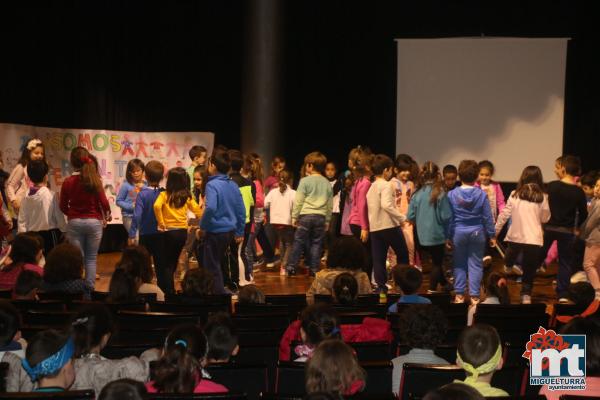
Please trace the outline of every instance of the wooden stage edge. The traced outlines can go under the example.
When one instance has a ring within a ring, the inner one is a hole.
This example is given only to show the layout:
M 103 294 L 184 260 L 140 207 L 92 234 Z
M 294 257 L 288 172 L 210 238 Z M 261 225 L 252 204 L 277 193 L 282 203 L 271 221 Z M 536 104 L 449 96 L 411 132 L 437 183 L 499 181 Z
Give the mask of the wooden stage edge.
M 263 264 L 260 271 L 254 273 L 255 284 L 266 294 L 296 294 L 305 293 L 310 286 L 313 279 L 304 274 L 300 274 L 294 277 L 279 276 L 279 267 L 267 271 Z M 557 301 L 556 294 L 552 281 L 556 279 L 557 265 L 552 263 L 547 269 L 546 273 L 537 275 L 535 280 L 532 301 L 536 303 L 544 303 L 551 305 Z M 105 253 L 98 256 L 98 272 L 100 279 L 96 281 L 96 291 L 108 291 L 111 276 L 117 262 L 120 257 L 120 253 Z M 520 294 L 521 284 L 515 281 L 517 277 L 513 275 L 507 278 L 512 304 L 520 303 Z M 420 292 L 424 293 L 428 286 L 428 276 L 429 266 L 426 262 L 423 267 L 424 279 Z M 490 268 L 501 273 L 503 264 L 502 258 L 495 256 Z M 176 286 L 179 287 L 180 275 L 179 270 L 176 274 Z

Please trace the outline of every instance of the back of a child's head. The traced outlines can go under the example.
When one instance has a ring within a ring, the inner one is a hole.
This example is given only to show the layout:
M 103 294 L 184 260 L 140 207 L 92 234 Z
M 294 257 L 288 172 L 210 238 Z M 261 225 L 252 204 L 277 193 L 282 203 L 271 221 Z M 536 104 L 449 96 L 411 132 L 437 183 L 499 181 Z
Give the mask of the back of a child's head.
M 353 236 L 341 236 L 333 242 L 329 251 L 327 262 L 328 268 L 338 268 L 350 270 L 362 270 L 367 262 L 367 254 L 361 241 Z
M 246 285 L 239 290 L 238 295 L 238 302 L 241 304 L 265 304 L 265 296 L 263 292 L 254 284 L 249 284 L 251 285 Z
M 23 365 L 33 381 L 37 381 L 43 378 L 56 376 L 73 355 L 74 347 L 69 334 L 51 329 L 37 333 L 28 343 L 25 353 L 25 359 L 27 363 Z M 36 368 L 41 363 L 53 356 L 52 362 L 42 368 Z M 60 356 L 55 356 L 59 352 Z
M 471 386 L 457 382 L 445 385 L 440 388 L 428 392 L 423 398 L 423 400 L 484 400 L 485 398 L 478 390 Z
M 96 400 L 146 400 L 147 390 L 145 386 L 142 382 L 127 378 L 117 380 L 113 381 L 104 386 Z
M 228 152 L 230 160 L 231 170 L 233 172 L 240 172 L 244 165 L 244 155 L 240 150 L 234 149 L 230 149 Z
M 358 383 L 365 383 L 366 379 L 365 371 L 361 368 L 359 364 L 352 348 L 341 340 L 337 338 L 324 340 L 317 346 L 311 358 L 307 361 L 305 376 L 305 385 L 307 393 L 320 392 L 325 392 L 337 394 L 347 394 L 350 390 L 352 386 Z
M 592 315 L 587 317 L 576 317 L 574 318 L 561 328 L 560 333 L 566 335 L 586 335 L 586 376 L 591 377 L 600 377 L 600 317 L 597 315 Z
M 89 304 L 80 309 L 73 318 L 71 322 L 72 335 L 75 345 L 75 353 L 76 357 L 83 356 L 90 353 L 93 348 L 105 345 L 105 341 L 112 333 L 114 329 L 114 321 L 111 312 L 105 305 L 99 304 Z
M 145 176 L 148 184 L 157 186 L 163 178 L 165 169 L 164 165 L 160 162 L 155 160 L 151 160 L 145 165 L 144 170 Z
M 315 346 L 325 339 L 332 338 L 341 338 L 340 324 L 338 316 L 335 310 L 331 305 L 320 303 L 306 307 L 301 314 L 301 326 L 306 336 L 306 343 Z
M 162 357 L 155 363 L 154 370 L 154 386 L 158 392 L 167 393 L 189 393 L 193 392 L 202 362 L 206 357 L 208 347 L 206 338 L 202 330 L 199 326 L 191 324 L 186 324 L 175 327 L 170 332 L 165 340 Z
M 166 189 L 169 205 L 172 207 L 179 208 L 183 207 L 192 196 L 190 190 L 190 178 L 186 170 L 181 167 L 174 167 L 169 170 L 167 176 Z
M 314 171 L 324 175 L 327 162 L 326 156 L 320 152 L 316 151 L 317 152 L 312 152 L 306 155 L 304 159 L 304 165 L 312 165 Z
M 373 175 L 382 175 L 384 172 L 386 170 L 393 167 L 394 164 L 391 158 L 384 154 L 376 154 L 372 159 L 371 168 Z
M 49 168 L 47 162 L 43 160 L 38 160 L 30 161 L 27 166 L 27 173 L 30 180 L 35 184 L 39 184 L 43 182 L 45 177 L 48 175 Z
M 107 300 L 110 302 L 119 303 L 135 302 L 137 300 L 138 290 L 141 283 L 141 279 L 133 275 L 129 272 L 133 269 L 131 264 L 128 262 L 124 263 L 120 262 L 113 272 L 109 285 L 109 292 Z
M 207 150 L 204 146 L 200 145 L 195 145 L 190 148 L 190 149 L 188 153 L 189 157 L 193 162 L 197 157 L 201 157 L 202 153 L 206 153 L 208 151 Z
M 498 273 L 494 272 L 489 275 L 487 280 L 486 287 L 486 297 L 495 297 L 499 299 L 500 304 L 510 304 L 510 297 L 506 278 Z
M 501 344 L 500 338 L 495 328 L 486 324 L 473 324 L 462 331 L 458 338 L 457 353 L 461 360 L 471 365 L 472 367 L 477 368 L 487 363 L 496 355 Z M 485 373 L 494 372 L 491 369 Z
M 75 245 L 68 243 L 61 243 L 52 249 L 47 256 L 45 265 L 43 278 L 45 282 L 54 284 L 82 278 L 83 270 L 83 258 L 80 249 Z
M 137 158 L 135 158 L 130 160 L 127 164 L 126 169 L 126 181 L 131 184 L 132 184 L 136 183 L 134 181 L 133 174 L 136 170 L 140 170 L 143 172 L 145 168 L 145 165 L 143 161 Z
M 350 151 L 348 155 L 349 166 L 351 167 L 351 171 L 356 174 L 361 175 L 366 173 L 371 170 L 371 165 L 373 157 L 371 150 L 367 147 L 362 146 L 357 146 Z
M 403 295 L 411 295 L 417 293 L 422 283 L 423 279 L 423 275 L 421 271 L 416 268 L 410 266 L 406 264 L 399 264 L 394 267 L 392 272 L 394 280 L 396 284 L 401 290 Z
M 595 186 L 596 182 L 600 176 L 600 175 L 599 171 L 595 170 L 591 170 L 593 171 L 589 171 L 582 176 L 580 182 L 582 186 L 587 186 L 592 188 Z
M 208 344 L 208 351 L 207 356 L 208 360 L 224 361 L 228 360 L 233 355 L 238 345 L 238 336 L 237 331 L 229 315 L 225 313 L 218 313 L 210 316 L 204 328 L 204 332 L 206 336 Z
M 12 341 L 16 333 L 20 330 L 21 324 L 21 317 L 19 312 L 14 305 L 7 300 L 0 300 L 0 346 L 6 346 Z
M 479 167 L 478 163 L 474 160 L 462 160 L 459 165 L 458 170 L 459 177 L 462 182 L 468 184 L 472 184 L 477 180 L 479 173 Z
M 80 171 L 81 184 L 87 192 L 94 193 L 98 193 L 103 190 L 102 184 L 102 180 L 98 172 L 97 161 L 93 155 L 84 147 L 78 146 L 71 151 L 70 158 L 71 165 L 76 169 Z
M 185 275 L 181 284 L 183 295 L 191 297 L 205 296 L 214 294 L 214 280 L 212 274 L 204 268 L 198 268 L 194 269 L 190 269 Z
M 227 174 L 231 168 L 231 159 L 229 153 L 226 149 L 215 148 L 209 162 L 214 165 L 217 171 L 221 174 Z
M 12 261 L 11 266 L 17 266 L 25 264 L 37 264 L 37 255 L 42 249 L 40 242 L 34 237 L 25 233 L 21 233 L 16 236 L 11 245 L 10 257 Z
M 593 286 L 588 282 L 581 282 L 571 283 L 568 288 L 568 299 L 574 303 L 579 306 L 586 307 L 595 299 L 595 290 Z
M 333 293 L 335 301 L 340 304 L 345 305 L 351 305 L 355 303 L 357 299 L 358 293 L 358 284 L 354 276 L 347 272 L 345 272 L 338 275 L 335 279 L 333 283 Z
M 29 296 L 37 290 L 41 289 L 43 285 L 43 281 L 42 276 L 38 273 L 34 271 L 30 270 L 22 270 L 19 274 L 16 281 L 14 289 L 14 293 L 17 298 L 21 298 Z
M 122 252 L 121 258 L 118 264 L 119 267 L 124 268 L 128 271 L 130 275 L 140 278 L 143 283 L 150 283 L 153 281 L 154 275 L 152 267 L 151 257 L 148 251 L 144 246 L 135 245 L 125 247 Z
M 524 168 L 517 184 L 517 187 L 515 191 L 514 196 L 523 200 L 538 203 L 543 202 L 544 196 L 544 185 L 542 171 L 538 166 L 531 165 Z
M 444 341 L 448 326 L 448 322 L 446 316 L 438 306 L 426 304 L 416 304 L 408 307 L 402 312 L 399 325 L 402 342 L 411 348 L 426 349 L 435 349 L 438 345 Z
M 579 176 L 581 173 L 581 161 L 579 157 L 567 154 L 557 158 L 556 162 L 559 166 L 564 168 L 566 174 L 573 176 Z

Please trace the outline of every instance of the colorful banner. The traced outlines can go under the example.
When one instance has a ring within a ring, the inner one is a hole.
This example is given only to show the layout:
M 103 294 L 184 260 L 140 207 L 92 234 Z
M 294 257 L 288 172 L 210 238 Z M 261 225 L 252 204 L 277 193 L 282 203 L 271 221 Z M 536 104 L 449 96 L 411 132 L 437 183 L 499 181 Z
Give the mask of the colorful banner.
M 64 179 L 70 175 L 72 170 L 69 160 L 71 150 L 78 146 L 83 146 L 98 158 L 100 171 L 113 213 L 113 223 L 121 223 L 121 212 L 114 204 L 116 194 L 125 178 L 126 166 L 129 160 L 138 158 L 145 162 L 157 160 L 164 164 L 166 170 L 179 166 L 186 168 L 192 163 L 187 153 L 193 145 L 201 145 L 207 148 L 209 155 L 212 151 L 214 142 L 214 134 L 210 132 L 139 132 L 38 127 L 25 125 L 0 123 L 0 148 L 3 154 L 5 171 L 10 172 L 16 164 L 27 141 L 32 138 L 40 138 L 44 143 L 47 161 L 50 167 L 49 183 L 52 190 L 59 192 Z

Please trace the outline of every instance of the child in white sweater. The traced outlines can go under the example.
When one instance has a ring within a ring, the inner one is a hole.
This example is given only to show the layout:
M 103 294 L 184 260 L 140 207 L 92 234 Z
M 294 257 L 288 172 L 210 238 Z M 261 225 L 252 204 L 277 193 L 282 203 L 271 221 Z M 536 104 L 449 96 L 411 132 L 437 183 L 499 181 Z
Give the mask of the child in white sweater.
M 547 195 L 542 191 L 543 179 L 541 170 L 536 166 L 528 166 L 523 171 L 516 190 L 512 192 L 505 207 L 499 215 L 495 228 L 497 235 L 510 217 L 511 223 L 505 239 L 508 243 L 508 247 L 505 258 L 506 271 L 512 270 L 517 256 L 522 253 L 523 278 L 522 279 L 521 300 L 522 304 L 530 304 L 534 278 L 539 262 L 543 241 L 543 235 L 542 224 L 547 222 L 550 217 L 550 210 Z
M 372 164 L 372 171 L 375 176 L 375 180 L 371 185 L 367 194 L 367 203 L 373 265 L 373 270 L 378 292 L 387 292 L 386 256 L 388 248 L 392 247 L 397 257 L 397 263 L 408 264 L 408 249 L 401 228 L 402 223 L 406 221 L 406 217 L 398 211 L 395 205 L 395 194 L 393 186 L 389 181 L 393 172 L 393 162 L 387 155 L 379 154 L 374 157 Z

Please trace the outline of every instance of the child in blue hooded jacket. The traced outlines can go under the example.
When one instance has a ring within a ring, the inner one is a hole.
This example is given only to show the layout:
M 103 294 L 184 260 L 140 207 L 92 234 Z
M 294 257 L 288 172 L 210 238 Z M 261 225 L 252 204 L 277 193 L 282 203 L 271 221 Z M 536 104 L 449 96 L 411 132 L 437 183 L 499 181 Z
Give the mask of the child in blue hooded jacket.
M 448 198 L 453 214 L 449 228 L 449 240 L 448 245 L 454 247 L 455 302 L 460 303 L 464 302 L 464 296 L 468 277 L 471 304 L 479 303 L 480 285 L 483 274 L 483 259 L 486 243 L 488 236 L 490 246 L 495 246 L 495 227 L 489 202 L 486 194 L 479 188 L 474 186 L 479 170 L 477 162 L 473 160 L 462 160 L 459 166 L 459 175 L 462 185 L 448 193 Z
M 225 254 L 227 246 L 234 238 L 238 245 L 242 243 L 244 238 L 244 230 L 246 223 L 246 209 L 238 185 L 227 175 L 231 165 L 229 154 L 223 150 L 216 150 L 210 158 L 208 164 L 209 177 L 205 190 L 205 210 L 199 225 L 204 234 L 204 242 L 202 250 L 202 265 L 214 275 L 214 294 L 228 293 L 224 286 L 223 272 L 221 268 L 221 261 Z

